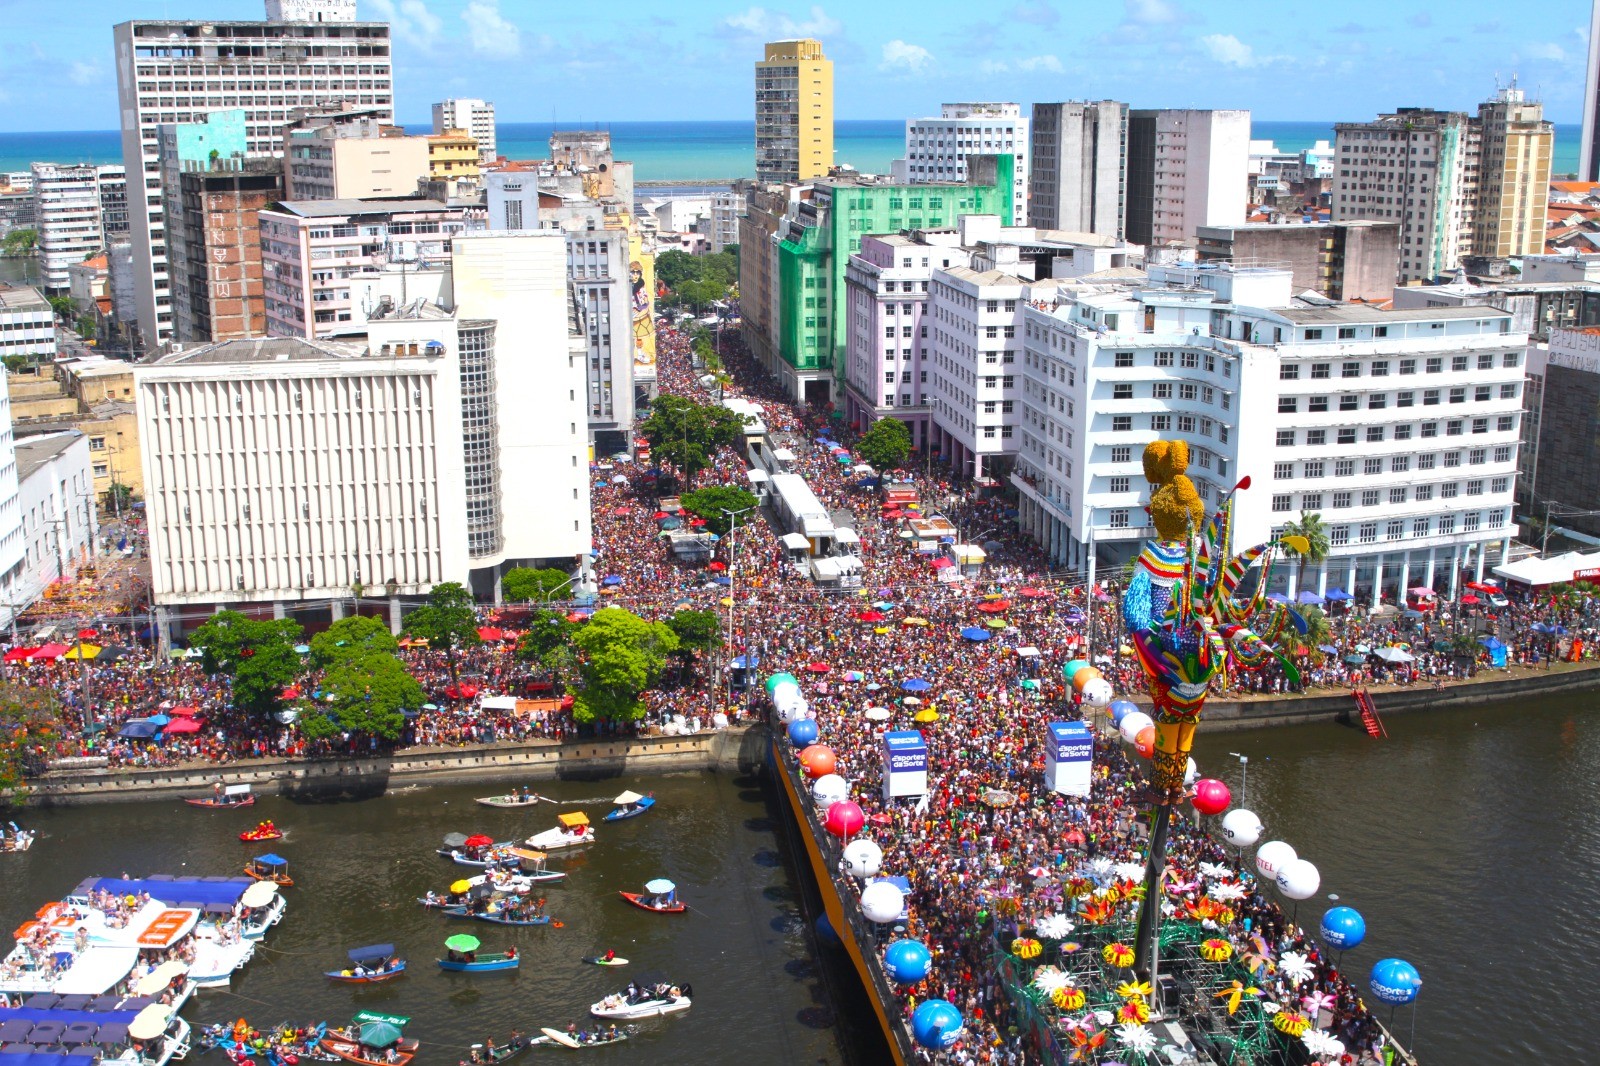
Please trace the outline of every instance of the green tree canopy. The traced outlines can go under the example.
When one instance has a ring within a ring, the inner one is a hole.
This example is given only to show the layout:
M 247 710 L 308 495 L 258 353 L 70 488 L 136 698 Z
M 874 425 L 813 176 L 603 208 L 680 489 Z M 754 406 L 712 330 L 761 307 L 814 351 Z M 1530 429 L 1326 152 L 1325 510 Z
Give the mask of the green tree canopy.
M 571 583 L 571 577 L 560 569 L 548 568 L 538 569 L 519 567 L 507 571 L 502 580 L 502 590 L 506 600 L 516 602 L 545 602 L 553 594 Z
M 686 488 L 691 488 L 696 474 L 711 465 L 719 448 L 732 445 L 743 438 L 745 418 L 717 404 L 702 404 L 676 395 L 665 395 L 655 400 L 642 428 L 656 458 L 672 464 L 683 474 Z
M 403 631 L 409 636 L 428 641 L 430 648 L 445 651 L 452 683 L 457 680 L 457 654 L 460 649 L 473 647 L 481 643 L 477 630 L 477 621 L 472 594 L 458 582 L 446 582 L 435 587 L 430 594 L 427 604 L 415 610 L 406 619 Z
M 678 649 L 678 638 L 666 623 L 649 622 L 621 608 L 605 608 L 597 612 L 574 634 L 574 642 L 582 653 L 581 686 L 574 699 L 574 716 L 580 723 L 600 719 L 627 721 L 642 717 L 645 708 L 638 696 L 657 681 L 669 655 Z
M 686 656 L 693 651 L 711 652 L 723 644 L 723 632 L 718 618 L 713 612 L 700 610 L 678 610 L 665 622 L 678 639 L 679 653 Z
M 303 635 L 303 626 L 292 620 L 257 620 L 236 611 L 226 610 L 214 615 L 191 634 L 190 645 L 202 650 L 202 667 L 209 673 L 231 676 L 234 706 L 257 712 L 270 712 L 278 709 L 281 691 L 295 680 L 305 667 L 294 647 Z
M 333 697 L 328 706 L 338 723 L 333 723 L 324 709 L 312 710 L 302 720 L 302 728 L 310 735 L 332 735 L 324 731 L 331 725 L 336 731 L 393 740 L 400 736 L 405 722 L 403 710 L 420 708 L 426 698 L 421 687 L 394 655 L 381 652 L 368 653 L 338 660 L 325 673 L 322 684 L 324 693 Z
M 902 467 L 911 452 L 911 434 L 904 423 L 894 418 L 881 418 L 874 422 L 855 444 L 854 454 L 880 471 L 893 470 Z
M 59 728 L 60 703 L 55 693 L 48 688 L 10 682 L 0 682 L 0 805 L 22 806 L 27 796 L 26 777 L 44 769 L 43 759 Z
M 726 536 L 733 527 L 748 524 L 757 513 L 753 510 L 758 504 L 757 497 L 743 488 L 729 485 L 712 485 L 680 495 L 680 502 L 685 510 L 706 520 L 708 529 L 720 536 Z M 734 517 L 724 512 L 749 512 Z
M 559 677 L 571 666 L 574 660 L 573 637 L 578 627 L 560 612 L 544 609 L 536 612 L 529 621 L 517 648 L 517 657 L 526 662 L 533 663 Z
M 11 256 L 19 256 L 31 254 L 37 245 L 37 230 L 25 228 L 10 230 L 0 241 L 0 254 Z
M 675 289 L 684 282 L 698 278 L 702 271 L 694 256 L 680 250 L 673 249 L 663 252 L 656 257 L 655 274 L 658 281 L 669 289 Z
M 1307 552 L 1301 553 L 1285 546 L 1285 553 L 1298 558 L 1297 585 L 1303 588 L 1306 568 L 1310 565 L 1318 565 L 1326 559 L 1331 547 L 1329 530 L 1319 513 L 1302 511 L 1298 520 L 1287 523 L 1283 530 L 1283 536 L 1303 536 L 1308 542 Z
M 374 652 L 392 655 L 398 651 L 398 644 L 385 623 L 376 618 L 361 616 L 352 616 L 335 621 L 324 631 L 313 636 L 310 641 L 312 664 L 324 670 L 337 662 L 353 658 L 359 658 Z

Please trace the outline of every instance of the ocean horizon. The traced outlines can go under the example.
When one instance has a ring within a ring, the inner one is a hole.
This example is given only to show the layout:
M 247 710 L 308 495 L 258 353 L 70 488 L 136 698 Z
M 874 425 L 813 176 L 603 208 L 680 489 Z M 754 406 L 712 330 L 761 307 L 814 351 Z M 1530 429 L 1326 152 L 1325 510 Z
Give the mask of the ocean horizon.
M 497 130 L 499 153 L 511 159 L 548 158 L 548 138 L 554 129 L 609 129 L 617 158 L 635 163 L 635 181 L 701 182 L 726 180 L 754 175 L 754 121 L 718 121 L 549 123 L 500 123 Z M 18 133 L 0 133 L 0 172 L 26 171 L 33 162 L 106 164 L 122 162 L 120 132 L 113 130 Z M 904 150 L 904 120 L 841 120 L 835 123 L 835 157 L 865 173 L 885 173 Z M 1318 140 L 1334 140 L 1333 121 L 1257 121 L 1252 124 L 1252 139 L 1274 141 L 1280 151 L 1292 152 L 1311 147 Z M 1552 163 L 1554 175 L 1577 172 L 1580 126 L 1557 123 Z M 408 133 L 430 133 L 429 123 L 405 123 Z

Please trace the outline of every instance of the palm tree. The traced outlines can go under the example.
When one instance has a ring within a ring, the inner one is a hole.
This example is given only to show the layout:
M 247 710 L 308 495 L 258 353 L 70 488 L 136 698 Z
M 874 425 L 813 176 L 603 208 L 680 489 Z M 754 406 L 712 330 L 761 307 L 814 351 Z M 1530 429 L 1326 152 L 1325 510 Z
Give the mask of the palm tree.
M 1298 521 L 1288 523 L 1283 530 L 1282 537 L 1297 536 L 1305 538 L 1309 547 L 1303 554 L 1285 545 L 1285 551 L 1299 558 L 1296 588 L 1303 588 L 1305 572 L 1308 564 L 1319 564 L 1326 559 L 1330 548 L 1329 532 L 1319 513 L 1302 511 Z
M 1326 613 L 1320 608 L 1310 606 L 1300 610 L 1300 612 L 1308 627 L 1304 637 L 1306 644 L 1315 650 L 1322 645 L 1332 645 L 1332 630 Z

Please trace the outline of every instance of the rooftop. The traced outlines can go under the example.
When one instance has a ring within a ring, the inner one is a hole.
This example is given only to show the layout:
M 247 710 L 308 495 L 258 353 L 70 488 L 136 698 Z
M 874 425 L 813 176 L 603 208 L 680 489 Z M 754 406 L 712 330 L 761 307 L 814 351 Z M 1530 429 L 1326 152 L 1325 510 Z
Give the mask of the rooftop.
M 942 272 L 952 277 L 982 286 L 1005 285 L 1024 285 L 1029 284 L 1028 280 L 1019 276 L 999 270 L 978 271 L 967 267 L 954 266 L 943 268 Z
M 447 321 L 455 318 L 454 314 L 424 298 L 418 298 L 398 307 L 388 303 L 386 298 L 375 311 L 368 316 L 369 321 Z
M 49 303 L 37 289 L 25 286 L 14 286 L 0 283 L 0 311 L 8 311 L 15 312 L 41 309 L 47 312 L 51 309 Z
M 1403 321 L 1420 321 L 1510 318 L 1510 313 L 1486 306 L 1420 308 L 1397 310 L 1383 310 L 1367 304 L 1341 304 L 1334 306 L 1321 307 L 1293 306 L 1274 310 L 1291 322 L 1304 325 L 1358 323 L 1379 324 Z
M 77 430 L 70 429 L 51 433 L 19 438 L 15 445 L 18 481 L 24 481 L 39 469 L 60 456 L 77 441 L 84 439 L 85 435 Z
M 361 215 L 453 210 L 447 205 L 438 201 L 420 198 L 402 199 L 345 199 L 285 201 L 274 204 L 272 209 L 305 218 L 334 217 Z
M 360 344 L 292 338 L 269 337 L 265 338 L 244 338 L 199 345 L 154 358 L 148 365 L 208 365 L 314 361 L 361 358 L 366 355 L 366 347 Z

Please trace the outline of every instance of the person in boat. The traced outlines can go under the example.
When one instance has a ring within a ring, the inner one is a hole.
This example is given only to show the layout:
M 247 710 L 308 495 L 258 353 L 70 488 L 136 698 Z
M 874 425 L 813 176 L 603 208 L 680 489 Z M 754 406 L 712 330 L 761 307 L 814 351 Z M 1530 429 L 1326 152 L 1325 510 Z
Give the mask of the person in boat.
M 615 949 L 608 949 L 602 957 L 604 962 L 609 963 L 613 961 L 616 957 L 616 953 Z
M 508 960 L 515 960 L 517 956 L 517 949 L 513 946 L 506 948 L 505 957 Z
M 224 796 L 224 785 L 223 781 L 220 777 L 213 785 L 213 798 L 217 801 L 222 801 Z
M 629 1003 L 636 1002 L 640 996 L 641 991 L 635 982 L 630 981 L 625 991 L 626 999 Z

